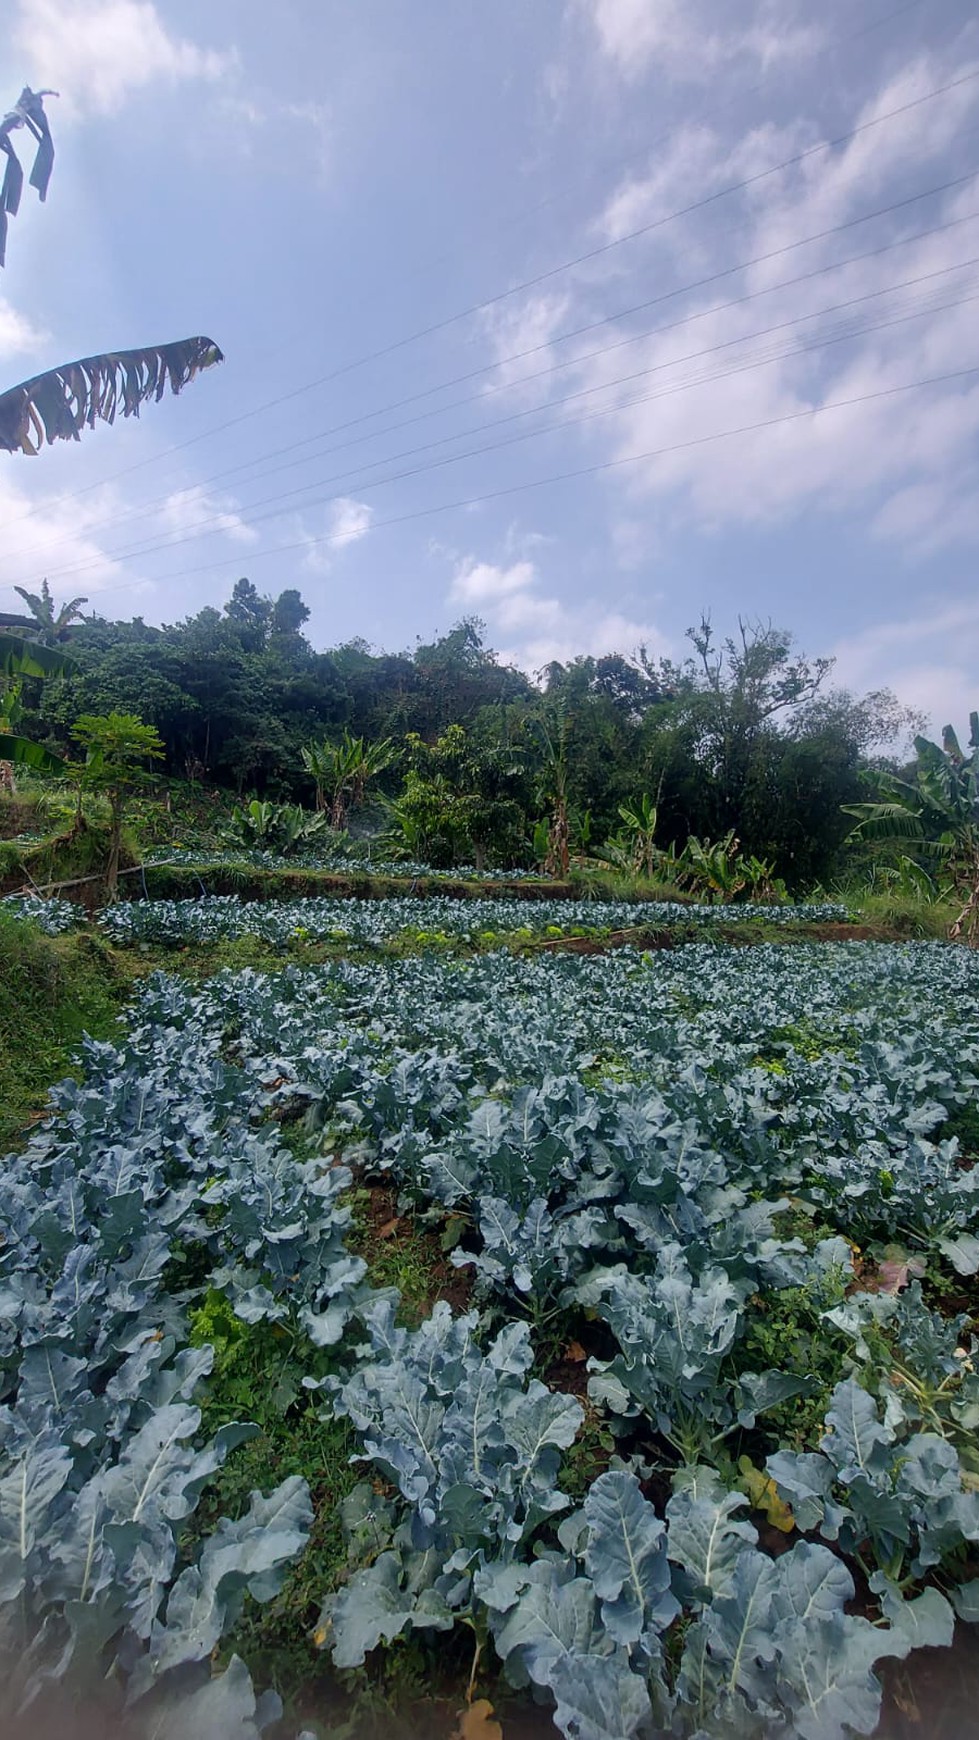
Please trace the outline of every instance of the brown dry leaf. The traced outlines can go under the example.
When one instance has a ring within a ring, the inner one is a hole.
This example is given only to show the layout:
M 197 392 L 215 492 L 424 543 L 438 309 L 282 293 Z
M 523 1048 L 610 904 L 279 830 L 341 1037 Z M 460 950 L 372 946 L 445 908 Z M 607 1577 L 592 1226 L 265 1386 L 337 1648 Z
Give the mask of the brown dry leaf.
M 474 1701 L 461 1716 L 452 1740 L 503 1740 L 503 1731 L 499 1722 L 494 1719 L 492 1702 L 485 1698 Z
M 379 1228 L 378 1237 L 382 1239 L 389 1239 L 394 1236 L 398 1229 L 400 1224 L 399 1217 L 394 1217 L 386 1222 Z
M 577 1340 L 572 1340 L 568 1345 L 564 1353 L 564 1358 L 568 1361 L 574 1363 L 583 1363 L 588 1357 L 586 1351 Z

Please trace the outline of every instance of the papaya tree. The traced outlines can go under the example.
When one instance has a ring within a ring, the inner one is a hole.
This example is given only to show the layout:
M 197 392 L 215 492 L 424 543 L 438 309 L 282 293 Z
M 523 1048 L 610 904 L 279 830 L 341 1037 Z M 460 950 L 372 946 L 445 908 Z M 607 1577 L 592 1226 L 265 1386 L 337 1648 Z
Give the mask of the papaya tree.
M 155 727 L 146 724 L 136 715 L 114 712 L 105 715 L 82 715 L 73 725 L 71 736 L 86 749 L 85 761 L 79 772 L 79 785 L 106 795 L 110 809 L 110 847 L 105 879 L 107 893 L 111 899 L 117 890 L 125 805 L 130 794 L 149 779 L 144 762 L 163 758 L 164 745 Z

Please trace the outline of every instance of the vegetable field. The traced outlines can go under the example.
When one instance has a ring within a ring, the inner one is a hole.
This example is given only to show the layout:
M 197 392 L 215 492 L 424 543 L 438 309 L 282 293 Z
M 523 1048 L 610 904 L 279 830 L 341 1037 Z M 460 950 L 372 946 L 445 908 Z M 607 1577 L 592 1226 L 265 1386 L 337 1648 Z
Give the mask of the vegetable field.
M 715 925 L 724 917 L 714 905 L 648 901 L 641 903 L 553 899 L 527 903 L 513 899 L 460 900 L 441 897 L 415 898 L 408 896 L 372 901 L 314 897 L 292 901 L 248 902 L 233 896 L 172 900 L 144 900 L 114 905 L 101 916 L 102 927 L 113 940 L 177 946 L 250 936 L 280 948 L 298 938 L 371 948 L 405 936 L 423 944 L 434 941 L 491 942 L 518 936 L 600 935 L 641 925 L 644 930 L 679 924 L 698 930 Z M 740 923 L 762 922 L 790 929 L 801 924 L 841 923 L 848 919 L 847 909 L 837 902 L 792 905 L 739 905 L 735 916 Z
M 9 1721 L 61 1690 L 95 1701 L 141 1736 L 355 1735 L 365 1688 L 454 1684 L 442 1732 L 490 1740 L 535 1709 L 540 1729 L 582 1740 L 720 1736 L 832 1740 L 877 1729 L 887 1676 L 979 1623 L 979 1302 L 979 957 L 950 945 L 780 942 L 736 949 L 705 941 L 649 953 L 440 955 L 417 930 L 471 943 L 520 930 L 628 924 L 619 912 L 503 902 L 304 902 L 277 907 L 207 900 L 115 906 L 101 921 L 114 944 L 166 945 L 255 933 L 285 949 L 296 932 L 369 944 L 414 930 L 415 953 L 220 974 L 200 987 L 162 971 L 145 980 L 115 1044 L 88 1042 L 78 1075 L 53 1089 L 52 1115 L 5 1164 L 0 1210 L 0 1582 L 1 1714 Z M 235 1469 L 270 1474 L 250 1492 Z

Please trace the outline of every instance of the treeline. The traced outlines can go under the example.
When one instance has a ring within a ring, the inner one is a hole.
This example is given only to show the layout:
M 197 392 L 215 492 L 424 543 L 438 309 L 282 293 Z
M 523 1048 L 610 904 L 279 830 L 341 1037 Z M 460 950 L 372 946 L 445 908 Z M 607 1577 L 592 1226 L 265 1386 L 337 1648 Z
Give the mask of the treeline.
M 69 646 L 78 674 L 23 690 L 25 731 L 63 752 L 78 714 L 136 713 L 161 734 L 167 772 L 237 792 L 311 804 L 315 788 L 301 751 L 311 743 L 337 741 L 344 730 L 369 742 L 390 738 L 397 751 L 377 784 L 399 806 L 402 830 L 437 861 L 473 857 L 510 864 L 527 858 L 535 820 L 553 811 L 556 790 L 563 794 L 573 843 L 588 850 L 620 828 L 620 810 L 649 794 L 656 805 L 658 844 L 723 836 L 733 828 L 744 850 L 770 860 L 794 888 L 829 875 L 850 825 L 840 806 L 866 796 L 866 775 L 914 721 L 887 691 L 856 698 L 831 686 L 831 661 L 797 654 L 789 632 L 767 625 L 744 625 L 720 643 L 706 621 L 689 631 L 690 655 L 677 663 L 615 654 L 550 665 L 537 684 L 497 660 L 477 619 L 466 619 L 435 641 L 398 654 L 375 653 L 360 639 L 317 653 L 303 634 L 309 611 L 294 588 L 270 599 L 241 579 L 224 610 L 210 608 L 169 627 L 91 617 L 71 628 Z

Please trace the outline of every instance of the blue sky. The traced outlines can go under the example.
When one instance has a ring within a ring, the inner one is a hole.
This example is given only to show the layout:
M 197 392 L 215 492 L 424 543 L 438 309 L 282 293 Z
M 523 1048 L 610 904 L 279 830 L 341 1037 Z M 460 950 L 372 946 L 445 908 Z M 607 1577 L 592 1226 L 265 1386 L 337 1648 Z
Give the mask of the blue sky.
M 299 586 L 320 647 L 355 636 L 398 650 L 477 613 L 497 649 L 528 670 L 581 651 L 682 653 L 684 628 L 707 609 L 722 632 L 741 614 L 789 625 L 807 651 L 836 655 L 836 679 L 857 690 L 888 685 L 940 725 L 979 703 L 979 26 L 965 0 L 832 0 L 818 9 L 797 0 L 277 0 L 6 0 L 4 73 L 12 101 L 23 82 L 47 85 L 58 156 L 46 205 L 28 195 L 12 224 L 0 290 L 0 360 L 8 383 L 76 355 L 207 332 L 228 359 L 175 400 L 31 459 L 5 456 L 0 481 L 0 608 L 47 575 L 57 598 L 83 593 L 102 614 L 170 621 L 225 598 L 242 573 L 268 592 Z

